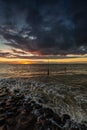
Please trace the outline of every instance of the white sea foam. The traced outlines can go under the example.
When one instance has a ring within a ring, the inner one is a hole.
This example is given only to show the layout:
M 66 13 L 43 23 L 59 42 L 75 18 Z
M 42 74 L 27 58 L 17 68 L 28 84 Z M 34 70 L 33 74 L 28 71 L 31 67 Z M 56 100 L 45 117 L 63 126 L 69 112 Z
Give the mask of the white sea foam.
M 59 114 L 63 114 L 64 113 L 69 114 L 72 118 L 72 119 L 77 121 L 79 122 L 83 121 L 87 121 L 87 96 L 85 96 L 86 92 L 83 94 L 78 88 L 74 88 L 71 86 L 66 86 L 62 84 L 54 83 L 44 83 L 39 80 L 38 81 L 32 78 L 28 79 L 27 77 L 26 79 L 20 78 L 9 78 L 7 79 L 0 79 L 0 87 L 5 87 L 10 88 L 11 91 L 17 90 L 18 89 L 20 94 L 21 93 L 24 94 L 26 98 L 25 100 L 30 97 L 37 102 L 40 102 L 43 106 L 52 108 L 53 110 Z

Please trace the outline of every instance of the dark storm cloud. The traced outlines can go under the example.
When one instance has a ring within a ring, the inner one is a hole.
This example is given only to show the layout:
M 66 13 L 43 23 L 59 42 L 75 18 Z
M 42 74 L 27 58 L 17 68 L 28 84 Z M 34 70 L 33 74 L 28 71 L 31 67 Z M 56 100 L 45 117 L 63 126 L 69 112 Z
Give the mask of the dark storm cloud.
M 35 54 L 44 55 L 53 55 L 62 54 L 64 55 L 69 53 L 70 54 L 83 54 L 87 53 L 87 1 L 85 0 L 0 0 L 0 27 L 1 25 L 0 31 L 1 35 L 8 41 L 7 45 L 14 47 L 12 48 L 17 48 L 28 52 L 28 51 Z
M 75 25 L 75 29 L 74 33 L 77 45 L 79 46 L 82 45 L 86 45 L 87 47 L 87 1 L 86 0 L 80 1 L 82 0 L 72 0 L 71 4 L 72 4 L 70 11 L 72 15 L 72 19 Z

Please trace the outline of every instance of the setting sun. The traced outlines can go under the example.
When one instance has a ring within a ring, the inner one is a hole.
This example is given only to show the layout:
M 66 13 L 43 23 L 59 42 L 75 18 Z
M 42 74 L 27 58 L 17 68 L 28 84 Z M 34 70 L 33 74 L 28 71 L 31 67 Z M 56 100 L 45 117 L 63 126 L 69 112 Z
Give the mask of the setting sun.
M 35 64 L 31 61 L 20 61 L 22 62 L 18 62 L 21 64 Z

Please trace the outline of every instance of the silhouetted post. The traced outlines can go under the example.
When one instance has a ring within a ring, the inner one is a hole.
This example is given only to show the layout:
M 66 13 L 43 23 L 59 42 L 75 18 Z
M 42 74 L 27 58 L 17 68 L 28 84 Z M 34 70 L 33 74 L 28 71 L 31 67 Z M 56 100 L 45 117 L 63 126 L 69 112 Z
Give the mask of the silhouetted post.
M 48 61 L 48 67 L 47 74 L 49 77 L 49 58 Z
M 67 68 L 65 64 L 64 71 L 64 76 L 65 74 L 64 78 L 65 76 L 64 83 L 65 84 L 66 84 L 66 80 L 67 70 Z
M 67 69 L 66 65 L 64 69 L 65 75 L 67 74 Z

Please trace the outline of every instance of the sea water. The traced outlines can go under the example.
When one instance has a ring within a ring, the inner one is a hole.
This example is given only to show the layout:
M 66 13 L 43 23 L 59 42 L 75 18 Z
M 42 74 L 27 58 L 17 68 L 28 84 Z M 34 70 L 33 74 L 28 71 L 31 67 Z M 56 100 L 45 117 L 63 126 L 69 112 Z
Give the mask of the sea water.
M 21 91 L 19 92 L 24 94 L 26 98 L 30 97 L 37 102 L 41 103 L 44 107 L 48 107 L 52 109 L 57 113 L 60 114 L 69 114 L 72 118 L 72 120 L 74 120 L 78 122 L 87 122 L 87 65 L 85 64 L 66 64 L 68 65 L 63 64 L 39 65 L 2 65 L 1 63 L 0 68 L 0 87 L 9 87 L 11 91 L 18 89 Z M 47 74 L 49 68 L 49 77 Z

